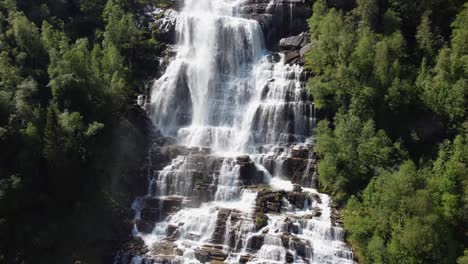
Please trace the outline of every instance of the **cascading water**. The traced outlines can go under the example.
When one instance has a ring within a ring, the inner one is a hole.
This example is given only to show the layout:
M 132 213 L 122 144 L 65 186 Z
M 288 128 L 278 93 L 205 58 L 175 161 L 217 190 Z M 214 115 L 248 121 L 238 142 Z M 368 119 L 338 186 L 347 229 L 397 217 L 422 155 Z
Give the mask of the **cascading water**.
M 314 142 L 309 139 L 315 122 L 313 104 L 305 86 L 302 66 L 284 64 L 284 55 L 270 53 L 265 49 L 262 30 L 258 22 L 240 17 L 238 10 L 243 0 L 186 0 L 177 20 L 177 54 L 162 77 L 154 82 L 150 103 L 147 107 L 154 123 L 166 136 L 175 138 L 178 144 L 159 146 L 159 156 L 168 154 L 172 160 L 167 166 L 152 173 L 147 196 L 138 198 L 132 207 L 136 212 L 135 235 L 142 238 L 150 250 L 146 254 L 133 257 L 132 263 L 313 263 L 353 263 L 353 254 L 343 241 L 342 229 L 332 225 L 329 197 L 309 188 L 303 188 L 293 182 L 308 187 L 315 187 L 315 157 L 310 149 Z

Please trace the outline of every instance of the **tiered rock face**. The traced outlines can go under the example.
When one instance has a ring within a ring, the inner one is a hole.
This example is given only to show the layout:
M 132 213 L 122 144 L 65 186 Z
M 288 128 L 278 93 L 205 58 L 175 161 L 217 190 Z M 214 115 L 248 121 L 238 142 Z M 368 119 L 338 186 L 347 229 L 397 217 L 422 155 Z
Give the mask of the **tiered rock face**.
M 314 105 L 306 87 L 307 74 L 300 65 L 300 50 L 308 44 L 306 19 L 311 13 L 311 1 L 290 0 L 274 1 L 184 0 L 175 25 L 177 54 L 161 78 L 154 82 L 150 100 L 144 106 L 150 114 L 153 122 L 165 136 L 155 138 L 149 154 L 149 163 L 146 168 L 149 185 L 147 193 L 136 199 L 133 208 L 135 212 L 134 233 L 136 240 L 124 254 L 120 254 L 115 264 L 144 263 L 352 263 L 352 253 L 343 241 L 342 228 L 333 225 L 329 197 L 315 191 L 316 165 L 311 132 L 315 125 Z M 265 38 L 267 47 L 277 46 L 288 52 L 270 53 L 265 48 Z M 167 23 L 163 29 L 170 29 Z
M 309 186 L 316 187 L 316 159 L 315 154 L 313 151 L 313 144 L 309 143 L 305 144 L 293 145 L 288 147 L 280 146 L 276 146 L 270 151 L 266 153 L 254 155 L 254 159 L 268 170 L 273 176 L 278 175 L 287 175 L 287 178 L 293 183 L 305 186 Z
M 144 263 L 179 263 L 184 259 L 191 258 L 201 263 L 266 263 L 270 261 L 278 261 L 287 263 L 306 262 L 326 257 L 326 252 L 337 255 L 331 255 L 332 263 L 352 263 L 352 253 L 341 240 L 342 236 L 341 228 L 333 226 L 330 219 L 332 211 L 329 205 L 329 198 L 310 189 L 286 181 L 267 184 L 268 178 L 274 171 L 288 171 L 292 167 L 290 160 L 303 164 L 295 169 L 301 172 L 297 182 L 303 182 L 304 166 L 316 163 L 307 145 L 294 145 L 282 148 L 281 152 L 239 156 L 223 158 L 212 153 L 206 148 L 194 148 L 179 146 L 174 140 L 162 137 L 156 140 L 150 156 L 167 162 L 171 157 L 184 162 L 179 173 L 189 171 L 199 183 L 191 186 L 182 197 L 175 188 L 162 196 L 149 195 L 138 199 L 138 206 L 133 207 L 138 212 L 134 226 L 147 244 L 138 239 L 134 243 L 127 245 L 127 251 L 119 257 L 119 263 L 131 264 L 136 258 Z M 222 202 L 213 202 L 220 192 L 229 192 L 217 186 L 222 180 L 227 164 L 237 172 L 238 185 L 247 188 L 241 195 L 241 201 L 236 203 Z M 161 170 L 151 159 L 154 175 L 166 171 L 175 172 L 170 177 L 177 178 L 173 165 L 174 161 Z M 259 169 L 255 160 L 266 157 L 272 164 L 276 164 L 265 171 Z M 335 254 L 329 247 L 330 242 L 339 250 Z M 205 186 L 208 191 L 202 191 L 199 186 Z M 322 245 L 319 250 L 314 243 Z M 151 190 L 158 188 L 154 185 Z M 309 179 L 313 177 L 309 172 Z

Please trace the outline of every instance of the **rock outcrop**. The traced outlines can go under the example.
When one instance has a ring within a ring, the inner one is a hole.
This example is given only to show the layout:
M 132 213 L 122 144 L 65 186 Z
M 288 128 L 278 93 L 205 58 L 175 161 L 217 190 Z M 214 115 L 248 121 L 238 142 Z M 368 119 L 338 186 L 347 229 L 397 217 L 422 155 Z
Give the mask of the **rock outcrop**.
M 262 27 L 264 34 L 267 47 L 271 49 L 277 46 L 279 40 L 282 38 L 299 34 L 307 30 L 307 20 L 312 14 L 312 0 L 277 0 L 272 2 L 269 0 L 248 0 L 241 8 L 241 13 L 247 18 L 254 19 L 258 21 Z

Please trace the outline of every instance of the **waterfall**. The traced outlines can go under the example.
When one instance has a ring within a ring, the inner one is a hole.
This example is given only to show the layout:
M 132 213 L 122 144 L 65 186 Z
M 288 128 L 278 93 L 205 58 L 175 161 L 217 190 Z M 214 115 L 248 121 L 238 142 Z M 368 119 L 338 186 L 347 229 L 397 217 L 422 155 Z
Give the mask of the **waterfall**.
M 157 263 L 201 263 L 213 260 L 229 263 L 353 263 L 352 252 L 343 241 L 342 229 L 332 225 L 329 197 L 314 190 L 315 158 L 310 148 L 314 145 L 310 139 L 315 122 L 313 101 L 307 91 L 303 67 L 285 64 L 285 55 L 266 51 L 262 29 L 257 21 L 240 17 L 239 8 L 244 0 L 184 0 L 184 5 L 177 19 L 176 29 L 177 37 L 176 55 L 162 76 L 152 84 L 150 103 L 146 106 L 155 125 L 166 136 L 175 138 L 177 145 L 161 146 L 157 157 L 169 155 L 172 161 L 161 169 L 156 169 L 151 177 L 147 195 L 137 199 L 133 206 L 136 213 L 135 235 L 141 237 L 150 250 L 142 259 L 152 259 Z M 262 195 L 280 205 L 263 208 L 258 207 Z M 132 263 L 143 263 L 141 256 L 135 256 Z M 263 220 L 256 214 L 265 211 Z M 271 1 L 268 8 L 272 8 L 276 2 Z M 273 214 L 269 210 L 280 210 Z

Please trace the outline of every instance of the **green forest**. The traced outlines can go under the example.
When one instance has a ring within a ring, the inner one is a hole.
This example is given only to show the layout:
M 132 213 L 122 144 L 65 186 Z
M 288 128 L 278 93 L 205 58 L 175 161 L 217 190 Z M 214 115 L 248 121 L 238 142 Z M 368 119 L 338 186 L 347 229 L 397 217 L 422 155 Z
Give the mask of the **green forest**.
M 70 263 L 81 256 L 86 256 L 90 263 L 103 263 L 101 256 L 114 254 L 116 249 L 109 248 L 113 241 L 130 234 L 131 230 L 122 230 L 122 234 L 114 232 L 121 226 L 129 204 L 134 197 L 127 197 L 120 191 L 123 185 L 133 184 L 126 179 L 144 153 L 138 146 L 144 145 L 144 132 L 136 127 L 131 108 L 134 100 L 154 70 L 154 57 L 159 54 L 162 47 L 156 40 L 155 35 L 147 26 L 139 22 L 143 9 L 150 1 L 88 0 L 58 1 L 52 0 L 1 0 L 0 8 L 0 263 Z M 156 1 L 163 6 L 165 1 Z
M 313 14 L 309 21 L 312 48 L 306 55 L 306 67 L 312 74 L 307 83 L 321 120 L 315 131 L 320 189 L 332 195 L 342 212 L 347 239 L 360 263 L 468 263 L 468 4 L 461 0 L 357 0 L 351 9 L 339 9 L 328 6 L 326 0 L 316 0 L 313 6 Z M 138 128 L 133 101 L 142 91 L 146 82 L 154 78 L 156 57 L 165 49 L 156 31 L 144 23 L 144 9 L 149 3 L 165 7 L 172 1 L 160 0 L 0 0 L 0 263 L 71 263 L 86 256 L 87 263 L 105 263 L 115 252 L 112 241 L 123 241 L 132 231 L 124 228 L 131 212 L 128 205 L 135 196 L 123 191 L 136 182 L 128 180 L 144 157 L 145 138 L 150 132 Z
M 353 10 L 339 10 L 327 7 L 326 0 L 317 0 L 313 7 L 313 15 L 309 20 L 312 48 L 308 54 L 306 66 L 313 74 L 308 83 L 316 105 L 324 117 L 316 128 L 319 181 L 322 189 L 330 193 L 343 208 L 344 222 L 348 240 L 361 263 L 468 263 L 468 22 L 468 4 L 454 0 L 389 1 L 357 0 Z

